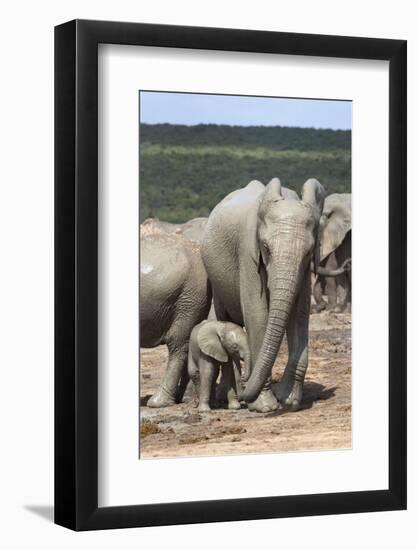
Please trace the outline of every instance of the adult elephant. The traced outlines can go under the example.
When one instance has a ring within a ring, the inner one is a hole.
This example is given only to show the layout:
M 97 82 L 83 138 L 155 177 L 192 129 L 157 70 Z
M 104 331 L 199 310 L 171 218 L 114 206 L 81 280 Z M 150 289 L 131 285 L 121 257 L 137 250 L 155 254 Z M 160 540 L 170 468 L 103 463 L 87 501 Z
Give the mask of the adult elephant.
M 321 243 L 320 258 L 320 265 L 328 269 L 335 269 L 351 257 L 351 193 L 345 194 L 332 194 L 325 198 L 320 224 L 320 239 Z M 316 311 L 327 309 L 338 311 L 350 310 L 351 298 L 351 274 L 350 270 L 336 279 L 318 276 L 313 287 L 313 295 L 316 302 Z M 338 288 L 344 291 L 342 303 L 338 304 Z M 327 294 L 327 303 L 323 298 L 323 293 Z
M 152 348 L 163 344 L 167 344 L 169 355 L 167 368 L 157 391 L 146 404 L 151 407 L 163 407 L 172 405 L 182 398 L 188 380 L 187 367 L 187 360 L 190 335 L 193 327 L 206 318 L 210 307 L 211 299 L 211 289 L 201 257 L 199 245 L 179 234 L 169 234 L 155 227 L 151 229 L 149 225 L 141 228 L 140 251 L 140 346 L 147 348 Z
M 201 243 L 204 231 L 208 218 L 206 217 L 196 217 L 184 223 L 174 223 L 161 221 L 157 218 L 147 218 L 142 224 L 143 229 L 146 231 L 160 230 L 169 234 L 180 234 L 192 241 Z
M 296 409 L 301 401 L 304 376 L 307 368 L 307 350 L 311 289 L 310 262 L 319 262 L 319 247 L 318 232 L 324 197 L 324 189 L 316 179 L 307 180 L 303 186 L 301 201 L 294 196 L 286 198 L 279 179 L 275 178 L 266 187 L 258 181 L 253 181 L 244 188 L 233 192 L 220 202 L 212 212 L 208 220 L 203 240 L 202 255 L 213 290 L 217 319 L 244 325 L 248 335 L 252 367 L 250 377 L 242 397 L 253 411 L 266 412 L 277 409 L 277 399 L 271 389 L 271 373 L 285 330 L 288 338 L 289 359 L 277 395 L 283 405 Z

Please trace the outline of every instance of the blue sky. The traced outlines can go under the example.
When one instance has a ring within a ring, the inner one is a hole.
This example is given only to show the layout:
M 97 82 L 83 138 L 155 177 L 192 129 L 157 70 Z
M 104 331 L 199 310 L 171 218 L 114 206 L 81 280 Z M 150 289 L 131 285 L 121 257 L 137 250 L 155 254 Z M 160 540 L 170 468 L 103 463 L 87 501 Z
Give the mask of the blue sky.
M 210 123 L 248 126 L 253 125 L 276 126 L 274 125 L 339 129 L 351 129 L 351 115 L 352 103 L 348 101 L 273 98 L 242 96 L 233 96 L 156 92 L 140 92 L 140 121 L 144 123 L 167 123 L 193 125 L 203 123 Z

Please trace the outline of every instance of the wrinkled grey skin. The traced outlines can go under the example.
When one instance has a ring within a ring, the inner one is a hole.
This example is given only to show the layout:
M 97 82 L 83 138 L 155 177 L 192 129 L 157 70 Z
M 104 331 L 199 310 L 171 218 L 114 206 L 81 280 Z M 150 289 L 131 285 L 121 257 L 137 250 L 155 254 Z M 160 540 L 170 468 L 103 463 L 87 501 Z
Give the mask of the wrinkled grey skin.
M 317 180 L 311 179 L 305 182 L 302 191 L 302 200 L 284 198 L 280 182 L 276 177 L 266 187 L 258 181 L 253 181 L 244 188 L 230 194 L 218 204 L 209 217 L 203 239 L 202 256 L 212 286 L 217 317 L 222 320 L 228 320 L 245 327 L 248 336 L 251 359 L 251 374 L 243 395 L 251 411 L 268 412 L 277 409 L 277 397 L 283 406 L 296 409 L 301 401 L 304 378 L 308 362 L 308 331 L 311 291 L 310 261 L 319 262 L 319 247 L 318 232 L 324 197 L 324 189 Z M 288 362 L 276 395 L 271 390 L 271 372 L 285 332 L 287 333 L 289 355 Z
M 320 260 L 320 265 L 328 269 L 338 269 L 351 255 L 351 194 L 333 194 L 326 197 L 320 222 L 320 239 L 321 243 Z M 351 304 L 351 272 L 348 270 L 336 279 L 332 278 L 319 276 L 313 286 L 313 295 L 316 302 L 315 311 L 326 309 L 337 311 L 350 310 Z M 338 295 L 343 289 L 343 300 L 338 304 Z M 323 300 L 323 291 L 327 294 L 328 301 Z
M 192 241 L 201 243 L 204 230 L 208 218 L 204 217 L 199 217 L 190 220 L 184 224 L 180 224 L 161 221 L 157 218 L 147 218 L 141 225 L 149 228 L 153 227 L 169 234 L 180 234 Z
M 206 272 L 201 258 L 199 245 L 186 239 L 182 235 L 168 234 L 154 227 L 141 226 L 140 253 L 141 266 L 140 281 L 140 346 L 147 348 L 152 348 L 166 343 L 169 355 L 167 368 L 159 388 L 146 404 L 151 407 L 163 407 L 172 405 L 181 399 L 188 381 L 187 362 L 189 340 L 192 328 L 207 317 L 211 301 L 211 291 Z
M 188 359 L 188 374 L 194 384 L 198 398 L 198 411 L 203 412 L 210 411 L 215 401 L 215 387 L 220 368 L 222 372 L 222 381 L 226 389 L 226 398 L 229 409 L 239 409 L 242 390 L 241 379 L 246 380 L 246 370 L 250 363 L 250 352 L 246 334 L 240 326 L 230 322 L 210 321 L 206 320 L 195 327 L 191 334 Z M 242 376 L 240 360 L 244 361 L 244 371 Z

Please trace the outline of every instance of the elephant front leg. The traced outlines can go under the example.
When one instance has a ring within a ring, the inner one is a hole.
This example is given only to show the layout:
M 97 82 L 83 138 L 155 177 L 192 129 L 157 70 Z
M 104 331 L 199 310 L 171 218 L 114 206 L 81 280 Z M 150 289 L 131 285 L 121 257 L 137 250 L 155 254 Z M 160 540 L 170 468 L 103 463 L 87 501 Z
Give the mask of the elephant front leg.
M 346 312 L 347 313 L 351 313 L 351 274 L 347 273 L 345 276 L 346 291 L 345 296 L 342 307 L 342 311 Z
M 152 395 L 147 404 L 149 407 L 158 408 L 174 405 L 178 399 L 178 395 L 181 390 L 179 384 L 182 376 L 186 374 L 187 357 L 188 349 L 188 344 L 181 347 L 172 349 L 168 343 L 169 356 L 168 365 L 158 390 Z
M 302 399 L 303 387 L 305 375 L 308 365 L 308 334 L 310 307 L 311 281 L 309 272 L 305 279 L 299 296 L 289 320 L 287 328 L 287 335 L 289 358 L 283 375 L 278 385 L 276 393 L 278 400 L 283 407 L 293 410 L 299 409 Z
M 242 312 L 244 323 L 248 337 L 251 361 L 251 371 L 256 363 L 258 357 L 261 349 L 268 321 L 268 306 L 266 294 L 266 280 L 260 278 L 258 273 L 251 264 L 250 269 L 241 268 L 240 294 L 242 301 Z M 269 378 L 256 400 L 248 404 L 248 410 L 263 413 L 272 412 L 278 408 L 278 402 L 271 388 L 271 378 Z
M 337 278 L 333 277 L 326 277 L 325 281 L 325 285 L 327 297 L 328 302 L 327 309 L 332 310 L 336 309 L 337 303 Z M 331 253 L 326 263 L 326 269 L 333 270 L 337 269 L 339 267 L 337 261 L 335 253 Z
M 199 392 L 199 406 L 198 408 L 199 412 L 209 412 L 211 409 L 211 402 L 214 392 L 214 387 L 219 371 L 219 366 L 212 360 L 201 358 L 199 361 L 199 377 L 200 381 Z
M 327 304 L 323 297 L 323 278 L 319 275 L 317 277 L 313 286 L 313 296 L 316 303 L 314 310 L 315 312 L 319 313 L 325 309 L 326 309 L 327 305 Z
M 349 273 L 346 278 L 347 278 L 347 289 L 345 301 L 345 312 L 350 313 L 351 313 L 351 303 L 352 299 L 351 294 L 351 274 Z
M 227 389 L 226 392 L 226 396 L 228 405 L 228 409 L 235 410 L 240 409 L 240 403 L 237 396 L 235 376 L 233 371 L 233 367 L 230 361 L 227 365 L 222 365 L 222 380 L 223 378 Z

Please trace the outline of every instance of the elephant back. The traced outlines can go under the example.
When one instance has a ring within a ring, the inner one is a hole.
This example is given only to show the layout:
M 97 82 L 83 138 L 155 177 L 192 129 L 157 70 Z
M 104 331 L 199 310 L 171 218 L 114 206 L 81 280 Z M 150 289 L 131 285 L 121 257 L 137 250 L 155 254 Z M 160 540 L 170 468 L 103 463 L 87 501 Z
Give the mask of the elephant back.
M 166 294 L 165 299 L 170 300 L 188 286 L 193 286 L 197 288 L 204 287 L 207 283 L 207 277 L 201 257 L 199 244 L 189 240 L 179 234 L 168 234 L 161 231 L 155 231 L 150 234 L 141 234 L 140 245 L 140 272 L 141 294 L 155 292 L 159 295 Z
M 195 218 L 183 224 L 182 224 L 181 228 L 179 232 L 181 234 L 186 238 L 194 242 L 201 243 L 202 241 L 204 232 L 208 219 L 207 217 L 198 217 L 200 218 Z

